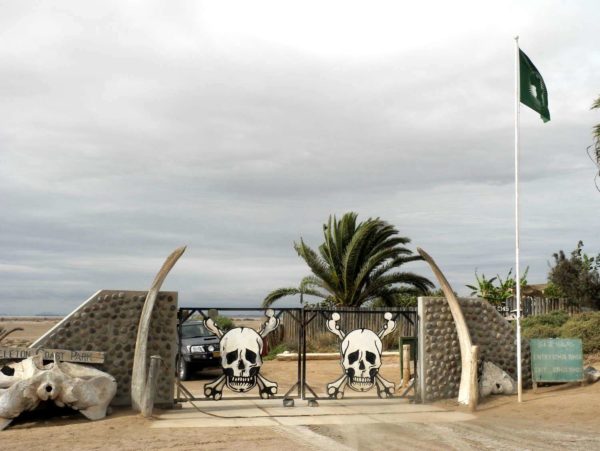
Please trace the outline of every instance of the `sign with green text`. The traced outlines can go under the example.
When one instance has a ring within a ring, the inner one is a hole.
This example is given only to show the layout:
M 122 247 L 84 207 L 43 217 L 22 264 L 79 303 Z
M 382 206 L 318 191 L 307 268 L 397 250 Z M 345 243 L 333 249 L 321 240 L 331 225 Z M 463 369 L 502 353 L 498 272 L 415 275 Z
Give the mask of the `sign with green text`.
M 583 362 L 582 343 L 581 339 L 530 339 L 533 382 L 571 382 L 583 380 Z

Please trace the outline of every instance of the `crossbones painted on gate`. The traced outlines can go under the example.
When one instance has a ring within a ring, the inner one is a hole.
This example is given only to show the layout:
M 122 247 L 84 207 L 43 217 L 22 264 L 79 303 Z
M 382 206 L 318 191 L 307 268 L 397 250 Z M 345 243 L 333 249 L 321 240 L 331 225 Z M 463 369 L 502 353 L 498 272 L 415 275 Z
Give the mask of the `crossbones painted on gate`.
M 261 355 L 264 345 L 263 339 L 280 325 L 280 320 L 271 308 L 265 311 L 267 319 L 258 332 L 250 328 L 244 327 L 234 328 L 224 333 L 211 318 L 205 319 L 204 325 L 220 339 L 221 357 L 221 363 L 224 374 L 212 382 L 204 384 L 204 393 L 206 397 L 217 400 L 221 399 L 224 385 L 235 392 L 242 393 L 250 391 L 257 384 L 261 398 L 271 397 L 277 393 L 278 384 L 270 381 L 258 373 L 263 363 Z
M 355 391 L 364 392 L 369 390 L 376 386 L 379 398 L 392 396 L 395 390 L 395 384 L 384 379 L 379 373 L 382 362 L 381 358 L 383 349 L 382 338 L 394 331 L 396 327 L 396 321 L 392 319 L 392 315 L 389 311 L 384 314 L 386 322 L 380 332 L 376 334 L 371 329 L 357 329 L 347 334 L 340 330 L 338 322 L 340 318 L 339 313 L 334 312 L 326 323 L 328 330 L 339 337 L 341 341 L 340 350 L 341 358 L 340 363 L 344 370 L 344 374 L 334 382 L 327 384 L 327 392 L 330 398 L 343 398 L 346 385 Z

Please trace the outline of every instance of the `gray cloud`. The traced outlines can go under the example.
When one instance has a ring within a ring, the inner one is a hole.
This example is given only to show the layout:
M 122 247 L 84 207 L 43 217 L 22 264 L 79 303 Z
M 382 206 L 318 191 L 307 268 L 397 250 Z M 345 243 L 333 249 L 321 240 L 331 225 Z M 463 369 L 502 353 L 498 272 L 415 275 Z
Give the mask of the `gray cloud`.
M 321 225 L 329 216 L 350 210 L 387 219 L 438 260 L 459 293 L 473 280 L 473 270 L 504 275 L 514 263 L 513 198 L 513 34 L 518 28 L 524 49 L 541 70 L 550 89 L 552 121 L 543 125 L 534 112 L 522 107 L 522 260 L 532 282 L 544 281 L 549 257 L 559 248 L 570 249 L 582 238 L 592 253 L 598 249 L 593 167 L 585 154 L 592 124 L 600 120 L 588 108 L 599 89 L 595 83 L 600 64 L 595 38 L 599 7 L 594 3 L 529 2 L 484 8 L 475 3 L 459 4 L 450 11 L 435 3 L 402 11 L 396 28 L 390 18 L 399 12 L 393 3 L 342 3 L 338 22 L 327 22 L 328 8 L 309 14 L 317 5 L 302 2 L 289 11 L 272 3 L 253 2 L 251 10 L 239 3 L 228 12 L 210 3 L 60 2 L 30 5 L 4 2 L 0 19 L 0 206 L 4 214 L 0 223 L 0 282 L 6 291 L 0 313 L 67 312 L 99 288 L 145 289 L 169 250 L 184 243 L 190 246 L 164 287 L 180 291 L 181 304 L 256 305 L 271 288 L 295 284 L 306 271 L 290 245 L 301 236 L 314 246 L 320 243 Z M 413 265 L 417 273 L 430 274 L 424 265 Z M 241 23 L 235 12 L 250 15 Z

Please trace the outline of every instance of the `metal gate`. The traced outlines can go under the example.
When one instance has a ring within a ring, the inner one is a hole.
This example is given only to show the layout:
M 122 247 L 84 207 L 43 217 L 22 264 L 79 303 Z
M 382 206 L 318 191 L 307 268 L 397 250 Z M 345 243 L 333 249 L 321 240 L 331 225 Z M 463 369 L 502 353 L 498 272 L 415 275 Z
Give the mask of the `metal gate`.
M 177 365 L 185 364 L 187 360 L 197 358 L 209 358 L 220 361 L 221 376 L 203 386 L 203 396 L 197 396 L 182 383 L 180 370 L 177 374 L 176 402 L 197 401 L 209 399 L 220 400 L 225 387 L 234 393 L 247 399 L 248 393 L 256 387 L 261 398 L 278 398 L 283 400 L 284 405 L 293 405 L 293 398 L 306 399 L 316 404 L 315 400 L 342 399 L 347 389 L 357 392 L 367 392 L 373 389 L 381 399 L 395 396 L 395 384 L 387 380 L 381 375 L 384 341 L 397 340 L 416 341 L 418 322 L 416 309 L 407 308 L 369 309 L 345 308 L 301 308 L 183 307 L 178 310 L 178 342 Z M 334 340 L 339 346 L 338 356 L 342 371 L 339 378 L 327 384 L 325 396 L 319 396 L 310 384 L 310 377 L 307 373 L 307 346 L 324 335 Z M 297 355 L 289 354 L 297 361 L 294 381 L 284 394 L 280 394 L 277 381 L 270 381 L 260 372 L 265 354 L 271 348 L 284 340 L 296 342 Z M 228 330 L 219 323 L 219 313 L 245 315 L 253 313 L 261 313 L 265 315 L 260 328 L 234 327 Z M 214 334 L 204 345 L 185 344 L 190 326 L 195 327 L 198 332 Z M 404 398 L 413 386 L 418 386 L 414 383 L 399 396 Z M 415 352 L 415 378 L 417 365 Z M 235 395 L 226 398 L 235 399 Z

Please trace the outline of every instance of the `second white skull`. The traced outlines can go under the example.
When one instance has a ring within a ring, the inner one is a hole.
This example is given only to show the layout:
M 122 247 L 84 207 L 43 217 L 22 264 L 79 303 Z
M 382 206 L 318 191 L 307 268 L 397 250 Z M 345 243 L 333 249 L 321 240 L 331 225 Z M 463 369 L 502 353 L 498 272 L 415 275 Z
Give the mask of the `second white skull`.
M 232 390 L 238 392 L 246 392 L 253 388 L 257 382 L 257 375 L 262 365 L 262 360 L 261 355 L 263 348 L 263 339 L 255 330 L 248 328 L 242 327 L 232 329 L 223 335 L 220 342 L 221 350 L 221 362 L 224 373 L 226 377 L 226 384 Z
M 378 374 L 382 363 L 381 356 L 383 347 L 382 342 L 378 335 L 369 329 L 357 329 L 346 335 L 341 344 L 341 363 L 347 375 L 348 386 L 355 391 L 366 391 L 372 388 L 375 382 L 375 378 Z

